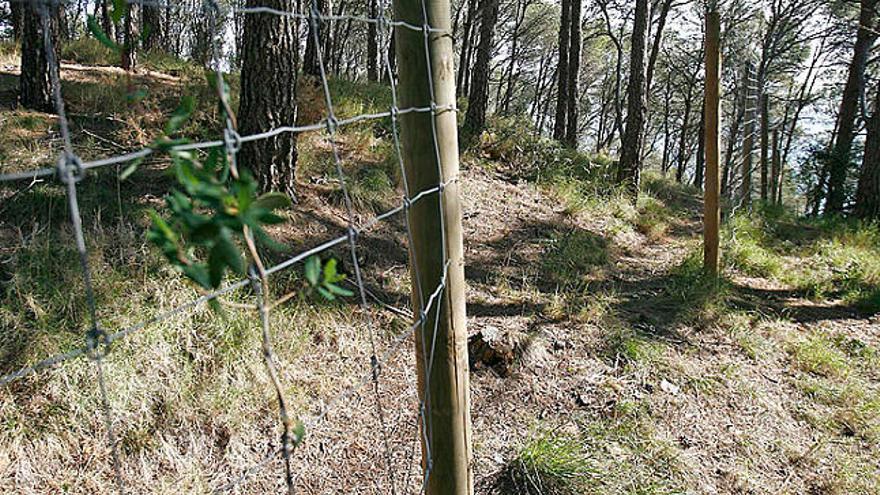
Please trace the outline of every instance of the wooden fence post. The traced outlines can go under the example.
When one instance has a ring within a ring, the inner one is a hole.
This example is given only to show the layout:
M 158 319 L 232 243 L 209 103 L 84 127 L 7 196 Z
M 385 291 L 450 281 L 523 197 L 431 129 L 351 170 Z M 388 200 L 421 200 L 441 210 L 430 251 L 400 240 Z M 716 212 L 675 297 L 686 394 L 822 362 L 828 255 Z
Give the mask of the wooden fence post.
M 719 168 L 719 137 L 720 115 L 719 80 L 721 68 L 720 41 L 720 19 L 717 11 L 707 12 L 706 20 L 705 79 L 705 136 L 706 170 L 704 200 L 704 269 L 708 276 L 717 277 L 719 272 L 719 231 L 721 218 L 719 200 L 720 181 Z
M 408 189 L 414 195 L 445 183 L 439 193 L 427 195 L 408 209 L 408 217 L 412 233 L 411 262 L 413 307 L 419 309 L 441 282 L 444 271 L 444 257 L 448 262 L 445 291 L 427 314 L 426 323 L 416 334 L 416 355 L 420 399 L 425 401 L 425 423 L 422 438 L 423 468 L 428 476 L 426 490 L 427 495 L 471 495 L 473 491 L 470 409 L 461 205 L 459 195 L 459 156 L 455 92 L 454 55 L 452 42 L 449 0 L 394 0 L 394 19 L 417 27 L 430 26 L 426 41 L 426 31 L 400 26 L 395 27 L 400 109 L 436 106 L 433 112 L 407 112 L 400 115 L 402 152 Z M 415 282 L 420 279 L 421 291 Z

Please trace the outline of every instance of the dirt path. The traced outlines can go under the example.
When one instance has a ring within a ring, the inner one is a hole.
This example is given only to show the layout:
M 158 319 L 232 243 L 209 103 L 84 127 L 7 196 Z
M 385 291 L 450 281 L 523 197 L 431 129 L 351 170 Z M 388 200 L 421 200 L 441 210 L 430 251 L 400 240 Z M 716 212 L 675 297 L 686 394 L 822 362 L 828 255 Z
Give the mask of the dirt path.
M 617 233 L 605 218 L 585 213 L 571 215 L 558 203 L 529 184 L 511 184 L 486 172 L 471 169 L 472 179 L 465 182 L 470 333 L 491 336 L 515 357 L 510 365 L 475 361 L 472 386 L 476 468 L 480 493 L 520 493 L 524 488 L 510 485 L 510 467 L 524 445 L 549 433 L 580 439 L 585 449 L 588 493 L 871 493 L 851 478 L 863 470 L 867 485 L 880 474 L 877 459 L 871 459 L 873 435 L 841 420 L 843 427 L 823 424 L 845 409 L 804 394 L 810 380 L 795 363 L 801 344 L 819 334 L 842 335 L 876 349 L 879 324 L 833 302 L 812 302 L 771 281 L 732 275 L 732 308 L 695 319 L 687 316 L 688 306 L 669 302 L 670 273 L 699 245 L 699 219 L 696 198 L 686 198 L 687 213 L 660 240 L 650 241 L 640 233 Z M 597 240 L 596 247 L 607 250 L 607 262 L 594 267 L 574 297 L 548 272 L 546 261 L 562 234 Z M 865 394 L 877 389 L 877 376 L 863 384 Z M 872 415 L 861 427 L 874 425 Z

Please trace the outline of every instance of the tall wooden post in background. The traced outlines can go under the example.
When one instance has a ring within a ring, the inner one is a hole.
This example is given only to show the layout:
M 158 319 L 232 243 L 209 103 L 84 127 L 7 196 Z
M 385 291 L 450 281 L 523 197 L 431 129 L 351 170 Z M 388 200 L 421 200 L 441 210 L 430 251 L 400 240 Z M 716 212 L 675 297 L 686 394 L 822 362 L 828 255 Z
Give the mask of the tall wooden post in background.
M 720 44 L 720 18 L 718 12 L 712 11 L 706 14 L 705 67 L 705 152 L 706 170 L 704 200 L 704 268 L 708 276 L 717 277 L 719 272 L 719 231 L 721 218 L 719 200 L 720 183 L 719 164 L 719 149 L 720 103 L 719 82 L 721 67 Z
M 426 493 L 430 495 L 469 495 L 473 493 L 470 410 L 461 206 L 457 179 L 459 171 L 459 152 L 455 103 L 454 55 L 452 43 L 449 0 L 394 0 L 394 19 L 415 26 L 429 26 L 446 32 L 429 32 L 426 49 L 425 32 L 398 26 L 395 31 L 399 73 L 399 108 L 431 107 L 432 86 L 437 109 L 433 112 L 410 112 L 400 115 L 402 150 L 408 188 L 412 194 L 431 189 L 445 180 L 446 184 L 438 194 L 432 194 L 413 204 L 408 213 L 413 239 L 410 248 L 413 308 L 420 308 L 442 280 L 444 269 L 444 248 L 449 262 L 445 290 L 426 318 L 427 323 L 416 334 L 416 356 L 420 397 L 425 403 L 426 423 L 422 438 L 423 468 L 428 470 Z M 416 283 L 416 269 L 421 290 Z

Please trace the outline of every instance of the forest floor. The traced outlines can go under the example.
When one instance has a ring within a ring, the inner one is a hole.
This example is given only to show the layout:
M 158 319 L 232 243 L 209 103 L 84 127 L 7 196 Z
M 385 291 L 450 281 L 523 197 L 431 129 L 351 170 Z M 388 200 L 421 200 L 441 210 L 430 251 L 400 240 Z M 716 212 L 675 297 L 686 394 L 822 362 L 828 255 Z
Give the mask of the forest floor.
M 699 276 L 700 202 L 699 192 L 650 176 L 637 206 L 613 195 L 586 197 L 552 185 L 517 179 L 478 150 L 465 153 L 461 178 L 470 336 L 474 466 L 479 494 L 874 494 L 880 492 L 880 320 L 855 299 L 831 288 L 809 292 L 790 274 L 813 268 L 833 281 L 860 266 L 851 254 L 824 267 L 816 253 L 837 252 L 830 231 L 797 222 L 795 246 L 757 242 L 754 231 L 728 227 L 724 243 L 730 256 L 720 288 Z M 117 343 L 104 361 L 124 480 L 137 493 L 207 493 L 239 480 L 238 493 L 269 493 L 282 486 L 281 461 L 260 462 L 278 448 L 277 407 L 262 363 L 256 314 L 228 304 L 223 319 L 203 308 L 153 324 Z M 370 334 L 383 354 L 409 322 L 409 284 L 404 223 L 398 215 L 359 235 L 359 253 L 372 305 L 364 312 L 352 301 L 326 302 L 302 295 L 271 311 L 281 377 L 295 417 L 307 417 L 370 372 Z M 61 186 L 49 182 L 2 187 L 0 223 L 0 372 L 4 373 L 80 344 L 85 304 Z M 7 493 L 110 493 L 115 485 L 92 361 L 79 359 L 0 388 L 0 491 Z M 378 391 L 370 385 L 332 405 L 329 414 L 309 429 L 293 460 L 297 489 L 306 493 L 415 493 L 420 485 L 415 357 L 408 339 L 381 370 Z M 78 185 L 101 322 L 109 329 L 123 328 L 199 295 L 165 264 L 144 238 L 147 208 L 162 208 L 161 198 L 173 185 L 165 161 L 150 160 L 128 181 L 120 182 L 117 170 L 96 170 Z M 77 152 L 87 157 L 106 156 L 147 144 L 169 108 L 170 95 L 198 85 L 190 79 L 144 73 L 134 81 L 112 69 L 70 64 L 63 70 Z M 271 256 L 275 262 L 345 232 L 346 222 L 329 146 L 319 134 L 300 138 L 299 201 L 286 215 L 288 222 L 270 232 L 288 248 Z M 397 204 L 396 163 L 387 131 L 367 125 L 346 129 L 339 138 L 360 224 Z M 0 102 L 2 172 L 47 164 L 61 150 L 53 116 L 11 109 Z M 337 82 L 332 86 L 341 117 L 380 110 L 388 98 L 373 89 Z M 300 267 L 272 276 L 274 294 L 302 287 Z M 122 110 L 133 83 L 152 90 L 137 111 Z M 206 102 L 191 131 L 211 136 L 212 105 Z M 13 85 L 16 67 L 4 65 L 0 93 Z M 230 293 L 225 302 L 246 303 L 251 292 Z M 346 248 L 333 251 L 348 272 Z M 868 250 L 880 250 L 875 237 L 867 237 Z

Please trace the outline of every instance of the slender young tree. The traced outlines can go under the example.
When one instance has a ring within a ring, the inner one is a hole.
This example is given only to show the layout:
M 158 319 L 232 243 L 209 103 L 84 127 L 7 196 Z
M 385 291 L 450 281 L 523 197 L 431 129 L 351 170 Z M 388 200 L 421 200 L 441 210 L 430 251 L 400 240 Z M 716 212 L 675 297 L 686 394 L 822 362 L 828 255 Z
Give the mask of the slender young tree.
M 761 109 L 761 130 L 760 153 L 760 190 L 761 200 L 765 202 L 768 201 L 768 189 L 769 185 L 768 181 L 769 167 L 769 101 L 767 93 L 762 96 Z
M 781 203 L 782 177 L 780 139 L 779 128 L 773 130 L 772 135 L 772 159 L 770 183 L 769 187 L 771 196 L 770 201 L 773 203 Z
M 876 8 L 879 0 L 861 0 L 860 7 L 859 25 L 852 59 L 849 66 L 847 80 L 843 92 L 838 119 L 837 134 L 829 164 L 828 185 L 826 200 L 826 213 L 843 213 L 846 196 L 845 186 L 851 159 L 851 151 L 856 132 L 856 123 L 859 111 L 860 95 L 864 93 L 865 79 L 865 72 L 870 51 L 877 37 L 873 28 L 877 15 Z
M 246 135 L 265 131 L 272 128 L 293 124 L 296 120 L 296 92 L 298 45 L 293 20 L 289 17 L 261 13 L 249 15 L 245 18 L 242 60 L 241 95 L 238 113 L 240 117 L 239 132 Z M 243 166 L 247 167 L 255 173 L 263 190 L 283 192 L 293 197 L 295 191 L 296 139 L 294 133 L 281 133 L 270 138 L 244 143 L 238 156 Z M 284 11 L 293 11 L 296 0 L 246 0 L 247 8 L 267 7 Z
M 704 176 L 705 172 L 705 118 L 705 100 L 702 103 L 701 115 L 698 132 L 698 141 L 697 152 L 695 158 L 695 171 L 693 183 L 693 186 L 699 189 L 703 189 Z
M 472 54 L 473 32 L 474 21 L 477 13 L 477 4 L 476 0 L 467 0 L 467 10 L 463 29 L 460 53 L 459 66 L 456 89 L 457 96 L 465 95 L 469 93 L 469 77 L 470 58 Z
M 645 77 L 646 39 L 648 30 L 649 10 L 649 0 L 636 0 L 634 24 L 631 40 L 630 74 L 627 92 L 627 112 L 626 125 L 621 145 L 621 151 L 617 177 L 618 182 L 626 187 L 634 197 L 638 194 L 640 183 L 641 159 L 641 150 L 644 133 L 644 125 L 647 102 L 645 91 Z
M 51 68 L 46 55 L 44 23 L 37 8 L 51 9 L 43 4 L 27 2 L 23 4 L 23 14 L 21 58 L 21 75 L 19 81 L 19 102 L 23 107 L 39 111 L 54 112 L 51 95 L 50 70 L 57 70 L 57 67 Z M 49 35 L 53 37 L 53 48 L 55 44 L 51 26 Z M 54 16 L 49 14 L 50 23 Z
M 567 105 L 565 127 L 565 143 L 572 148 L 577 147 L 578 137 L 578 112 L 579 90 L 579 80 L 582 38 L 581 23 L 581 0 L 570 0 L 570 40 L 568 71 L 567 96 Z
M 553 136 L 557 141 L 561 141 L 565 138 L 568 109 L 568 104 L 567 99 L 570 94 L 568 88 L 569 80 L 569 66 L 570 58 L 569 54 L 571 30 L 570 26 L 571 22 L 571 4 L 572 0 L 561 0 L 561 16 L 559 32 L 558 53 L 557 80 L 558 85 Z
M 481 0 L 481 13 L 480 38 L 471 80 L 467 112 L 465 117 L 464 126 L 465 132 L 471 136 L 479 134 L 485 127 L 486 114 L 488 106 L 490 67 L 496 22 L 498 17 L 499 5 L 499 0 Z
M 741 204 L 744 206 L 750 206 L 752 197 L 752 174 L 756 113 L 756 103 L 754 100 L 756 94 L 753 90 L 752 81 L 752 65 L 747 63 L 744 75 L 744 92 L 745 116 L 746 122 L 744 127 L 743 146 L 741 168 L 741 186 L 740 190 Z
M 317 20 L 315 23 L 309 22 L 304 55 L 303 60 L 303 73 L 317 77 L 320 73 L 320 68 L 318 64 L 318 47 L 323 45 L 323 40 L 327 38 L 326 34 L 329 30 L 329 26 Z M 311 0 L 305 0 L 305 8 L 310 14 L 313 7 L 320 13 L 326 13 L 328 0 L 314 0 L 314 5 Z M 318 30 L 317 37 L 313 32 L 313 30 Z M 325 59 L 328 55 L 325 49 L 324 55 Z

